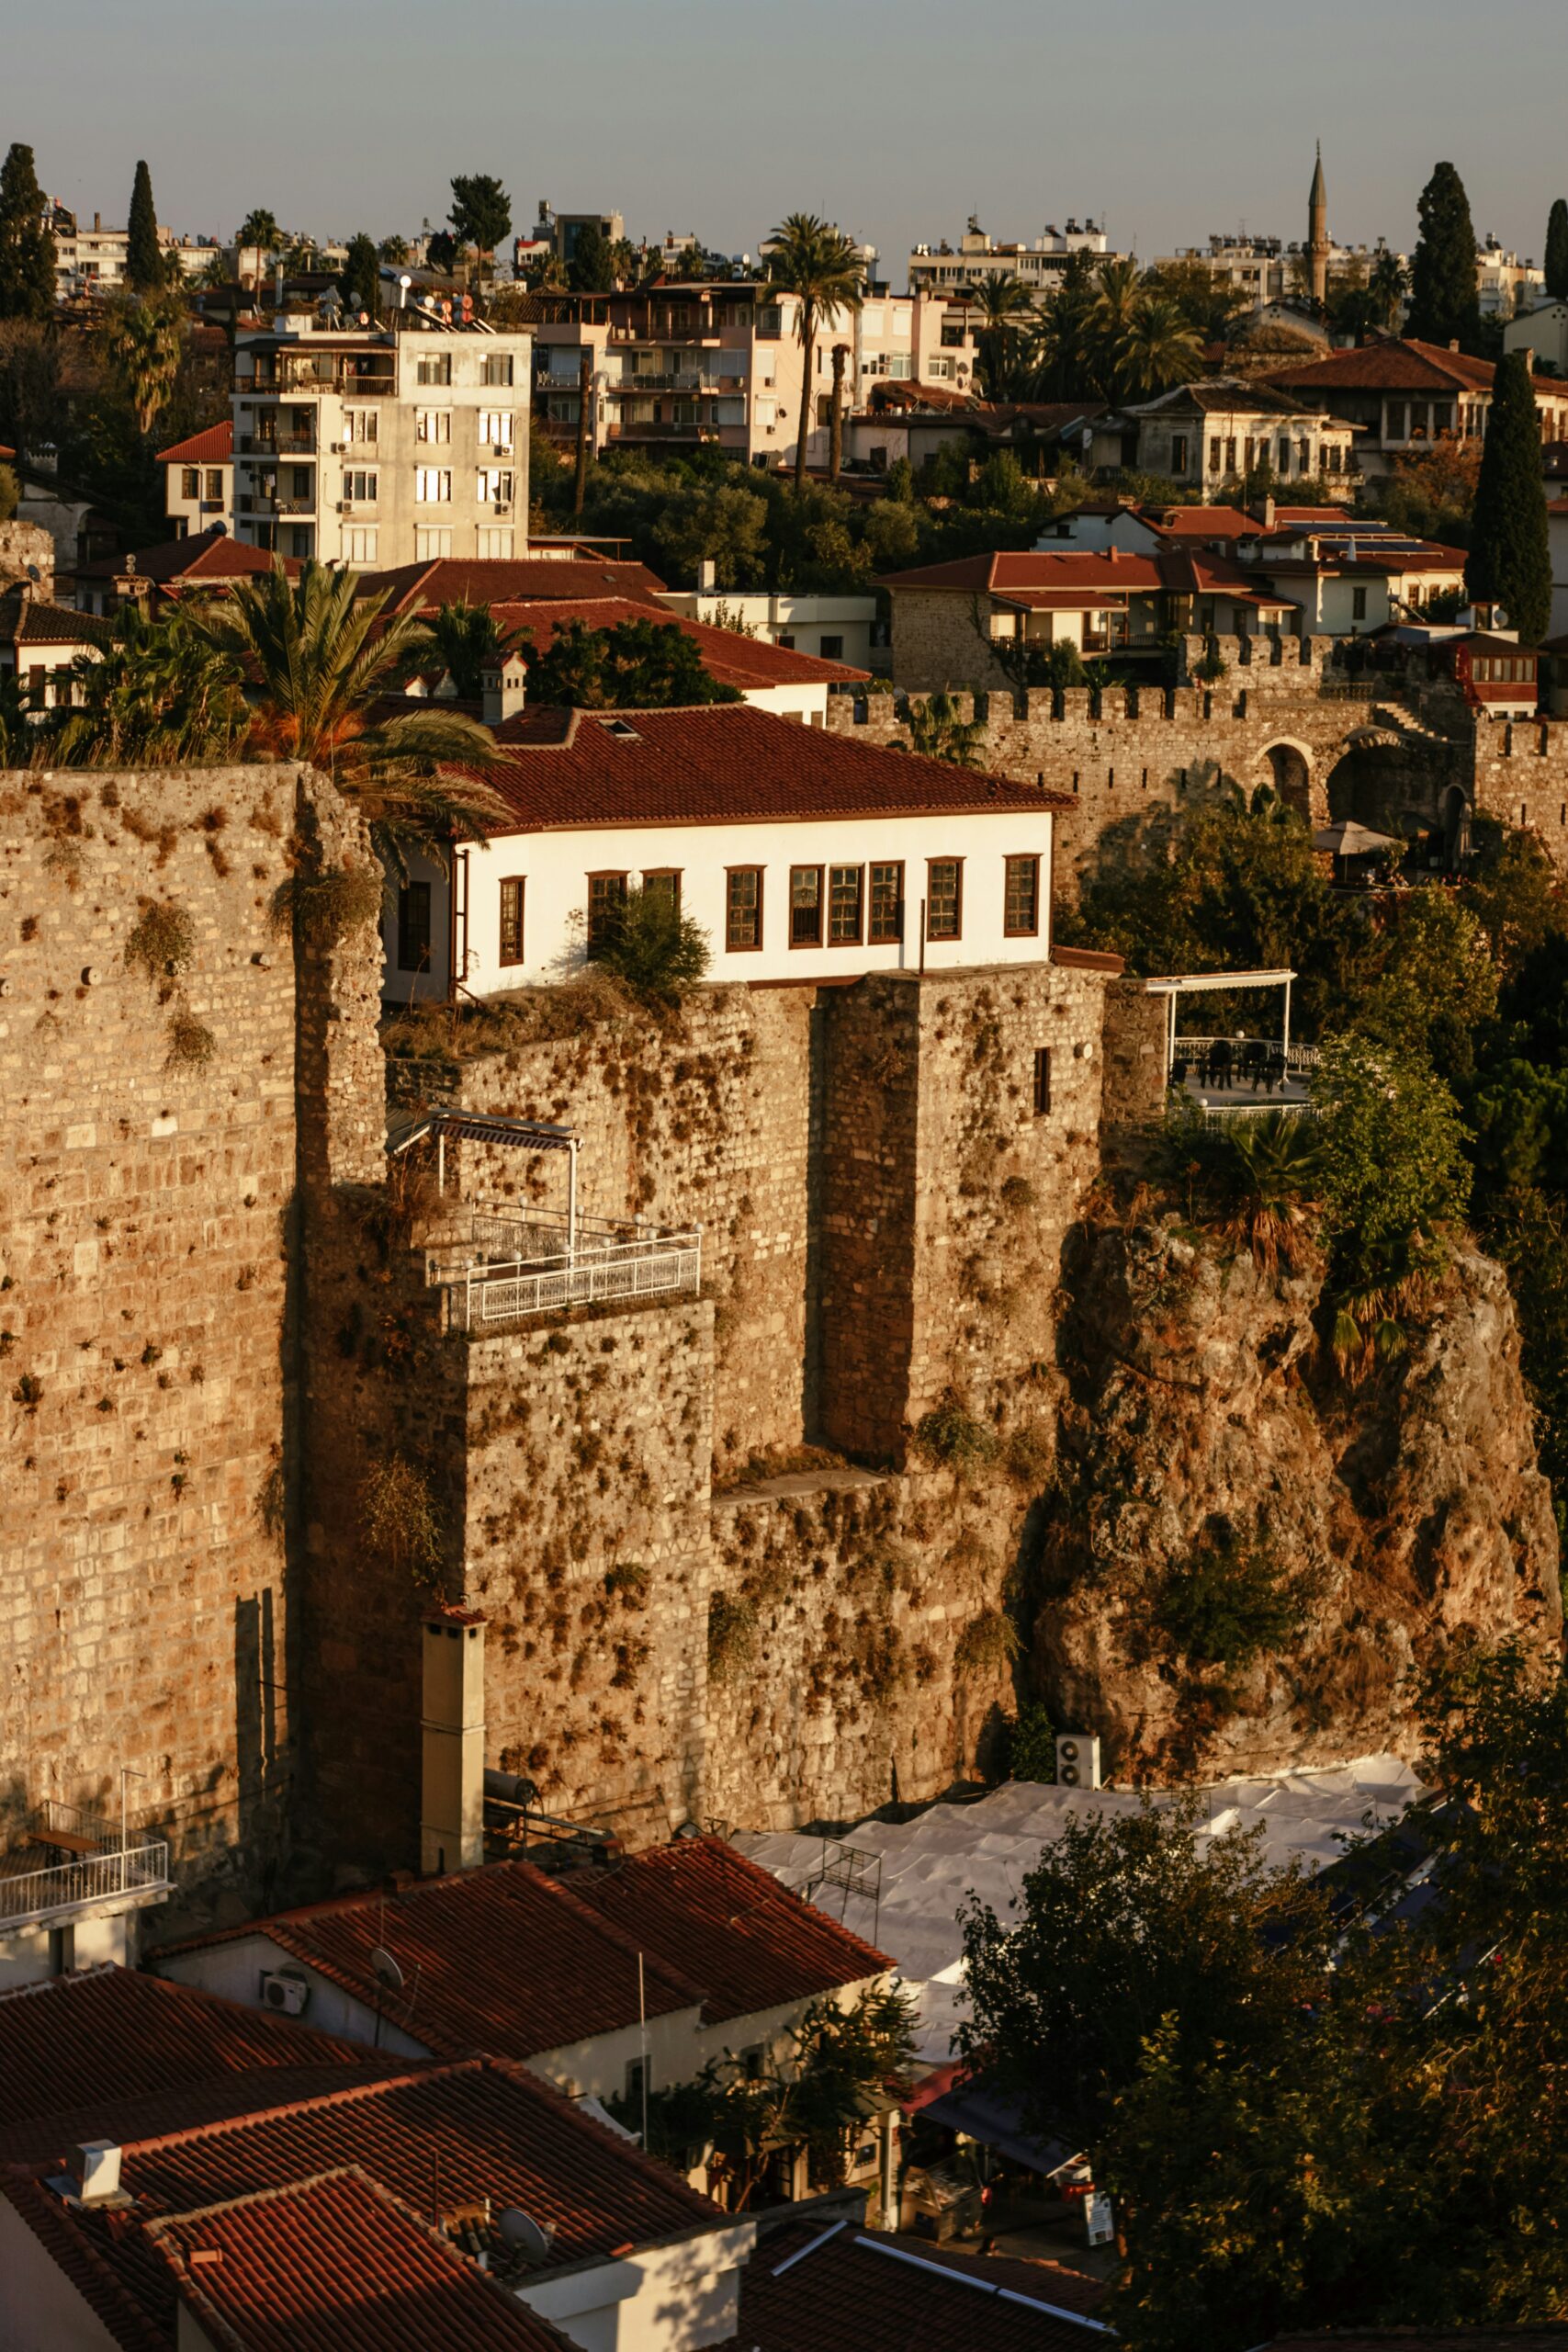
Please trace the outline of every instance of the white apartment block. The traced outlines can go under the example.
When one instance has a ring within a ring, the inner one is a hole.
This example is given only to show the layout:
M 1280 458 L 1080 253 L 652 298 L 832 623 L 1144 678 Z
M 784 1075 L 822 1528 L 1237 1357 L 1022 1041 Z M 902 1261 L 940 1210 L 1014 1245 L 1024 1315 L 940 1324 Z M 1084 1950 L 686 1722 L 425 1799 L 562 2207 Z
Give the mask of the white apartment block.
M 1259 309 L 1277 302 L 1301 300 L 1308 281 L 1310 264 L 1305 244 L 1271 236 L 1228 236 L 1212 233 L 1205 247 L 1186 247 L 1154 263 L 1157 269 L 1178 268 L 1198 263 L 1206 268 L 1216 287 L 1228 286 L 1243 297 L 1250 307 Z M 1381 238 L 1372 245 L 1329 244 L 1327 263 L 1330 285 L 1358 266 L 1370 274 L 1388 249 Z M 1408 258 L 1402 253 L 1396 257 L 1404 267 Z
M 982 231 L 974 215 L 956 247 L 944 240 L 939 245 L 919 244 L 909 256 L 908 280 L 911 292 L 960 293 L 991 272 L 1015 276 L 1035 294 L 1050 294 L 1078 253 L 1087 253 L 1096 264 L 1125 257 L 1111 251 L 1104 228 L 1087 217 L 1082 223 L 1070 217 L 1064 230 L 1049 223 L 1032 243 L 997 243 Z
M 532 334 L 451 318 L 430 305 L 396 311 L 377 328 L 347 330 L 315 313 L 283 314 L 267 332 L 242 334 L 236 347 L 233 400 L 234 530 L 239 540 L 291 557 L 378 569 L 449 558 L 510 559 L 526 547 Z
M 90 230 L 80 226 L 74 216 L 56 207 L 50 221 L 54 240 L 57 298 L 66 300 L 87 293 L 121 290 L 125 286 L 129 232 L 127 226 L 104 227 L 100 213 L 95 213 Z M 199 277 L 221 250 L 215 241 L 177 236 L 172 230 L 160 226 L 157 235 L 165 258 L 175 257 L 186 281 Z

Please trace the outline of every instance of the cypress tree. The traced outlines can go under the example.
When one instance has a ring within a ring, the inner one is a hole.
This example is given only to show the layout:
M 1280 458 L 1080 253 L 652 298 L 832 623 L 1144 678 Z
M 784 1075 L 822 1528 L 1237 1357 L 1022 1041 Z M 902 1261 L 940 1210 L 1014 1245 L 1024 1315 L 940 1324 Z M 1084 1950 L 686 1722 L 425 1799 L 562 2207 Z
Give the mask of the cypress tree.
M 344 266 L 338 283 L 344 301 L 351 311 L 367 312 L 372 320 L 378 318 L 380 299 L 379 261 L 376 245 L 367 233 L 361 232 L 352 238 L 347 248 Z
M 148 294 L 160 288 L 166 283 L 164 260 L 157 235 L 156 215 L 149 168 L 144 160 L 136 164 L 129 216 L 126 274 L 128 285 L 138 293 Z
M 1560 198 L 1551 204 L 1546 236 L 1544 261 L 1545 290 L 1548 296 L 1556 299 L 1568 298 L 1568 200 Z
M 55 308 L 55 249 L 53 234 L 44 222 L 45 201 L 37 178 L 32 147 L 15 141 L 0 167 L 0 317 L 49 322 Z
M 1419 234 L 1412 263 L 1410 311 L 1407 332 L 1415 337 L 1443 345 L 1457 341 L 1461 350 L 1475 350 L 1480 324 L 1477 277 L 1477 249 L 1468 200 L 1462 182 L 1452 164 L 1439 161 L 1422 193 L 1418 205 Z
M 1495 367 L 1472 522 L 1472 543 L 1466 565 L 1466 586 L 1474 600 L 1500 603 L 1523 645 L 1539 644 L 1548 627 L 1552 595 L 1548 523 L 1540 430 L 1527 352 L 1509 352 Z

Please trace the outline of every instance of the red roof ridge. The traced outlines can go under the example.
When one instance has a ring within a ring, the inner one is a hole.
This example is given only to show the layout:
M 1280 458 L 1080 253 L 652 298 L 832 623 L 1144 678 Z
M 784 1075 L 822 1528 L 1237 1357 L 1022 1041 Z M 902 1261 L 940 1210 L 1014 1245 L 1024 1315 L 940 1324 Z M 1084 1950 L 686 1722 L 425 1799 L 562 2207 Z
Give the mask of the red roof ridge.
M 154 462 L 163 464 L 189 459 L 229 458 L 232 454 L 233 425 L 231 417 L 207 427 L 156 453 Z
M 140 2154 L 191 2144 L 266 2122 L 343 2105 L 420 2083 L 481 2070 L 486 2064 L 497 2064 L 474 2053 L 457 2060 L 413 2062 L 406 2072 L 317 2094 L 307 2098 L 249 2109 L 243 2113 L 122 2143 L 125 2154 Z M 540 2077 L 528 2078 L 546 2088 Z
M 706 1996 L 703 1988 L 659 1955 L 648 1962 L 643 1946 L 592 1905 L 584 1902 L 561 1881 L 549 1879 L 532 1865 L 522 1863 L 512 1866 L 529 1871 L 530 1875 L 544 1882 L 576 1915 L 603 1933 L 631 1959 L 642 1960 L 678 1990 L 686 1994 L 701 2011 Z
M 897 1961 L 810 1904 L 771 1871 L 740 1852 L 725 1838 L 710 1832 L 701 1838 L 647 1849 L 629 1859 L 637 1867 L 679 1869 L 685 1856 L 705 1852 L 719 1861 L 722 1868 L 740 1880 L 748 1891 L 766 1892 L 769 1900 L 786 1909 L 796 1908 L 809 1916 L 813 1928 L 824 1921 L 835 1937 L 847 1942 L 874 1963 L 877 1973 L 897 1968 Z

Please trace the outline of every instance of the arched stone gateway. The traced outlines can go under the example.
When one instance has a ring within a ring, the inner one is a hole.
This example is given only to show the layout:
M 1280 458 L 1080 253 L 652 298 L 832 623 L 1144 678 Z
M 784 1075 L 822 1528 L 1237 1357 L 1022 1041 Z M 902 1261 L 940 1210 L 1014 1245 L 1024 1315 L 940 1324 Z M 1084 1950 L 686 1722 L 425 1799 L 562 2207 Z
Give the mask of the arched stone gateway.
M 1263 756 L 1269 769 L 1273 788 L 1280 799 L 1311 823 L 1319 824 L 1326 820 L 1326 799 L 1320 787 L 1315 789 L 1313 781 L 1313 754 L 1306 745 L 1293 739 L 1282 738 L 1266 747 Z
M 1392 729 L 1365 728 L 1354 731 L 1327 775 L 1326 797 L 1330 821 L 1351 819 L 1377 831 L 1409 840 L 1445 822 L 1441 802 L 1445 779 L 1441 764 L 1434 761 L 1427 747 Z

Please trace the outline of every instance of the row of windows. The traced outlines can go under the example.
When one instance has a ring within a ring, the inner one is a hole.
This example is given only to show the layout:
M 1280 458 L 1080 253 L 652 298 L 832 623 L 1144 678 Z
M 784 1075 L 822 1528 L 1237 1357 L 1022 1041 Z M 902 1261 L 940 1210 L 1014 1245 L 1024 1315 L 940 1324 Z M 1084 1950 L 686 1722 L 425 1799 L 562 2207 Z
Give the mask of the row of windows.
M 898 944 L 906 934 L 906 869 L 903 861 L 874 861 L 865 864 L 807 864 L 789 867 L 784 931 L 791 948 Z M 765 867 L 748 865 L 726 869 L 725 947 L 730 953 L 756 952 L 764 947 L 768 912 Z M 926 861 L 925 937 L 931 943 L 961 941 L 964 922 L 964 858 L 940 858 Z M 1004 932 L 1010 937 L 1037 937 L 1040 919 L 1040 858 L 1027 854 L 1004 860 Z M 427 969 L 430 952 L 430 888 L 425 882 L 410 882 L 399 895 L 398 962 L 402 970 Z M 603 947 L 629 890 L 627 871 L 602 871 L 587 876 L 587 947 L 591 956 Z M 500 882 L 499 964 L 517 967 L 525 961 L 525 876 L 509 876 Z M 643 890 L 665 893 L 679 909 L 682 876 L 676 868 L 643 872 Z
M 181 497 L 186 500 L 205 499 L 210 502 L 221 502 L 223 495 L 223 471 L 221 468 L 203 469 L 186 467 L 181 471 Z
M 415 361 L 414 380 L 418 386 L 449 386 L 453 380 L 451 356 L 449 352 L 418 355 Z M 511 386 L 514 379 L 514 359 L 512 354 L 491 354 L 485 356 L 481 363 L 479 381 L 485 387 Z
M 1268 436 L 1247 437 L 1239 445 L 1244 451 L 1242 469 L 1250 473 L 1255 465 L 1274 463 L 1280 475 L 1290 475 L 1293 446 L 1298 476 L 1314 471 L 1311 441 L 1304 435 L 1293 441 L 1290 435 L 1280 435 L 1276 444 Z M 1210 438 L 1208 445 L 1208 469 L 1212 477 L 1237 472 L 1238 440 L 1234 436 Z M 1326 473 L 1343 470 L 1344 451 L 1338 445 L 1325 444 L 1321 450 L 1321 466 Z M 1172 471 L 1179 475 L 1186 469 L 1186 442 L 1179 437 L 1173 440 Z
M 478 444 L 510 450 L 513 443 L 513 413 L 510 411 L 479 411 L 476 413 Z M 422 444 L 449 445 L 452 438 L 453 412 L 444 409 L 422 409 L 415 412 L 415 437 Z
M 449 468 L 421 467 L 415 469 L 415 502 L 421 503 L 450 503 L 453 496 L 453 474 Z M 476 499 L 479 503 L 511 503 L 514 492 L 514 475 L 509 468 L 479 468 L 476 475 Z

